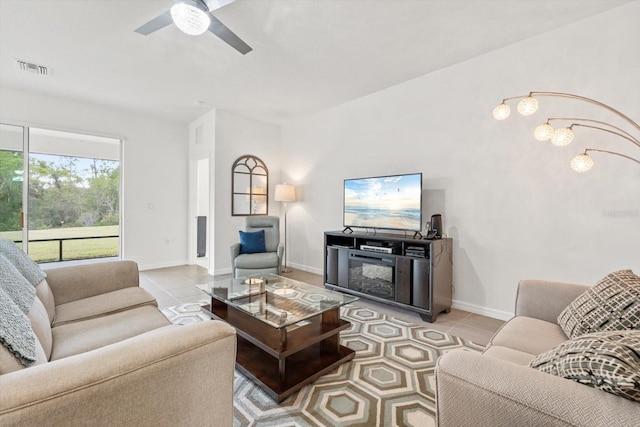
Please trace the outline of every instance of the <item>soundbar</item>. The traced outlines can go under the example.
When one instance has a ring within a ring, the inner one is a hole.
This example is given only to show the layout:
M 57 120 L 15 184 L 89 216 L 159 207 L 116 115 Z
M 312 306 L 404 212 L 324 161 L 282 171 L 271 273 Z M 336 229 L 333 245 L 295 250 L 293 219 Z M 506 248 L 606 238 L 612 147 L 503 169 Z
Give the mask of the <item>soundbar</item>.
M 374 246 L 370 245 L 360 245 L 360 250 L 374 252 L 380 253 L 391 254 L 393 253 L 393 248 L 391 247 Z

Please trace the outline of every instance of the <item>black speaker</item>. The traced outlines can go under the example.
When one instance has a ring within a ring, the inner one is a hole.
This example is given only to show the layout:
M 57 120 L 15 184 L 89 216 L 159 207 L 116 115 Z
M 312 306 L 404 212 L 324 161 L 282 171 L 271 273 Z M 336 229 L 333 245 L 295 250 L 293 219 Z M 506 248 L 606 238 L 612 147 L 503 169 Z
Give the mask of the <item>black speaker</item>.
M 431 230 L 429 231 L 433 232 L 434 237 L 432 238 L 441 238 L 443 233 L 442 224 L 442 218 L 440 214 L 435 214 L 431 216 Z M 431 234 L 433 233 L 428 233 Z

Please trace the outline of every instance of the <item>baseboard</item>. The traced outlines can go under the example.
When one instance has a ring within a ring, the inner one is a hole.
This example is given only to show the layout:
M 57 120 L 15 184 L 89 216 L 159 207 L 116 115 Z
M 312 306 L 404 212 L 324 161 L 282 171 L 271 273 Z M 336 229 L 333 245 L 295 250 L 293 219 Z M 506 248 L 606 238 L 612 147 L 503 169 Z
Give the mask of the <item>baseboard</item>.
M 216 270 L 213 271 L 209 270 L 209 274 L 216 276 L 216 275 L 231 274 L 233 273 L 233 271 L 231 267 L 227 267 L 229 268 L 224 268 Z
M 501 320 L 507 320 L 513 317 L 514 313 L 489 308 L 456 300 L 454 299 L 452 302 L 452 307 L 458 309 L 481 315 L 490 317 L 495 318 Z
M 139 272 L 140 271 L 144 271 L 148 270 L 164 268 L 180 266 L 188 265 L 188 261 L 185 259 L 181 260 L 175 261 L 170 262 L 154 264 L 138 265 Z
M 287 266 L 295 269 L 305 271 L 310 273 L 317 274 L 322 276 L 324 273 L 323 269 L 314 268 L 299 264 L 295 263 L 287 262 Z

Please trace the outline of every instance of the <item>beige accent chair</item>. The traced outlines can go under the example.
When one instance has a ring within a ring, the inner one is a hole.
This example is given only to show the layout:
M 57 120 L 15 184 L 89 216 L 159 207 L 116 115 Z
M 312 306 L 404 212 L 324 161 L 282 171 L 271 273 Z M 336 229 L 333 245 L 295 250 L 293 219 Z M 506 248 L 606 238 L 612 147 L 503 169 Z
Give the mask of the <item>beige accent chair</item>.
M 556 320 L 561 311 L 590 287 L 581 285 L 535 280 L 524 280 L 519 283 L 514 317 L 504 324 L 491 340 L 483 354 L 466 351 L 454 351 L 446 354 L 438 360 L 436 370 L 437 419 L 440 427 L 457 426 L 628 426 L 637 425 L 640 420 L 640 405 L 627 399 L 528 367 L 530 361 L 568 339 Z
M 234 278 L 243 277 L 256 274 L 280 274 L 284 247 L 280 242 L 280 234 L 279 227 L 280 221 L 279 217 L 271 216 L 250 216 L 246 218 L 245 232 L 256 232 L 262 230 L 265 232 L 265 242 L 266 252 L 262 253 L 240 254 L 241 243 L 234 243 L 230 248 L 231 260 Z
M 160 311 L 154 298 L 139 286 L 139 272 L 136 264 L 129 260 L 59 268 L 47 271 L 47 278 L 36 286 L 36 297 L 28 315 L 36 337 L 37 360 L 32 366 L 24 367 L 4 346 L 0 345 L 0 426 L 84 426 L 233 425 L 233 384 L 236 348 L 235 330 L 221 321 L 208 321 L 182 326 L 172 325 Z

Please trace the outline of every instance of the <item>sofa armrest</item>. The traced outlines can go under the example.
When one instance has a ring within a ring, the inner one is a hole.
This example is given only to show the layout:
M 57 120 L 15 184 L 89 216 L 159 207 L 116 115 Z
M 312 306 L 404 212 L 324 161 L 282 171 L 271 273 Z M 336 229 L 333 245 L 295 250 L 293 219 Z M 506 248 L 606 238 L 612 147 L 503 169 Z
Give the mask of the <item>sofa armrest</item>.
M 538 280 L 521 280 L 518 285 L 518 289 L 516 299 L 515 316 L 525 316 L 556 323 L 558 315 L 576 298 L 584 292 L 589 289 L 589 286 L 557 282 Z
M 0 426 L 42 425 L 77 426 L 115 426 L 202 425 L 231 426 L 233 421 L 233 386 L 236 346 L 235 330 L 221 321 L 206 321 L 183 326 L 169 326 L 95 350 L 0 376 Z
M 520 365 L 468 351 L 453 351 L 441 357 L 437 362 L 436 373 L 437 416 L 439 427 L 457 426 L 593 426 L 597 425 L 618 426 L 636 425 L 640 406 L 632 401 L 563 378 L 557 377 Z
M 139 273 L 137 264 L 132 261 L 113 261 L 111 262 L 102 262 L 80 265 L 63 267 L 46 270 L 47 275 L 46 279 L 53 293 L 55 304 L 58 305 L 110 292 L 129 287 L 139 287 Z

